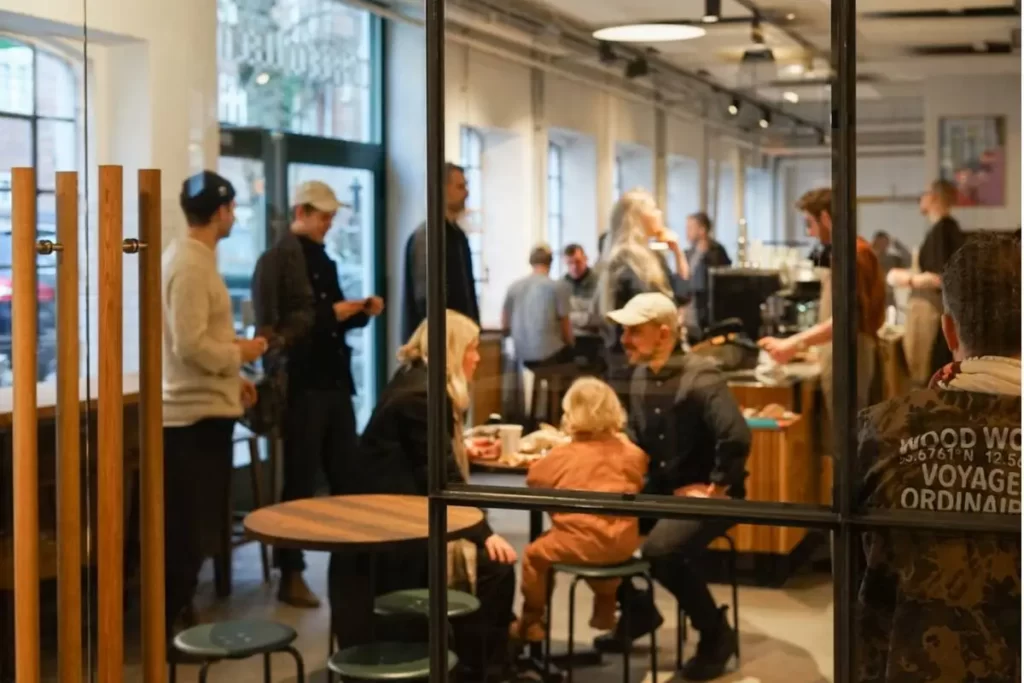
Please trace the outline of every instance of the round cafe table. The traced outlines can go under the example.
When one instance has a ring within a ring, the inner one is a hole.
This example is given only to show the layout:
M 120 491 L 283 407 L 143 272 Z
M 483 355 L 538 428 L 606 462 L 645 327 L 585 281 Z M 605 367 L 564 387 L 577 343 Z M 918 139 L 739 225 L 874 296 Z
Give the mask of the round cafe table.
M 258 509 L 248 514 L 243 521 L 245 532 L 254 539 L 278 547 L 313 551 L 367 553 L 371 556 L 375 553 L 398 550 L 407 545 L 421 544 L 428 536 L 428 501 L 427 497 L 383 494 L 366 494 L 304 499 L 285 502 Z M 460 539 L 484 520 L 483 512 L 478 508 L 449 507 L 447 515 L 447 540 Z M 333 633 L 330 638 L 329 656 L 334 653 Z M 328 681 L 334 677 L 329 673 Z M 369 578 L 372 583 L 372 569 Z
M 427 497 L 383 494 L 366 494 L 302 499 L 280 503 L 255 510 L 244 518 L 244 529 L 249 536 L 276 547 L 329 552 L 379 552 L 400 549 L 405 545 L 420 542 L 428 538 L 428 501 Z M 484 520 L 483 512 L 477 508 L 449 507 L 447 517 L 447 538 L 453 540 L 462 537 Z

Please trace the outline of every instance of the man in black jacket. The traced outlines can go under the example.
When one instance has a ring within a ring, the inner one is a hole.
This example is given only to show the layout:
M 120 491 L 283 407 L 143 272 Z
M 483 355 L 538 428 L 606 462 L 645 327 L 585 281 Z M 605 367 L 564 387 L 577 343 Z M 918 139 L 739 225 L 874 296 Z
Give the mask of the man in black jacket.
M 722 375 L 709 360 L 681 352 L 676 303 L 662 293 L 647 293 L 634 296 L 624 308 L 607 314 L 611 321 L 623 327 L 622 344 L 633 368 L 629 396 L 630 431 L 636 443 L 651 457 L 645 493 L 703 498 L 744 498 L 745 465 L 751 442 L 750 430 Z M 641 552 L 651 564 L 652 575 L 676 597 L 681 608 L 701 635 L 696 655 L 684 664 L 682 674 L 687 680 L 702 681 L 719 677 L 737 650 L 737 636 L 693 565 L 694 558 L 732 525 L 726 521 L 664 520 L 641 520 L 641 531 L 648 535 Z M 619 649 L 629 640 L 644 636 L 663 622 L 661 616 L 652 608 L 650 597 L 639 594 L 628 581 L 623 583 L 619 595 L 622 611 L 629 610 L 630 633 L 618 632 L 597 639 L 595 646 L 606 651 Z
M 318 470 L 324 470 L 331 495 L 345 494 L 350 475 L 348 463 L 357 449 L 356 425 L 352 399 L 355 389 L 351 368 L 351 351 L 344 337 L 348 331 L 366 326 L 371 318 L 382 313 L 384 305 L 379 296 L 347 301 L 339 285 L 337 267 L 325 251 L 324 240 L 338 210 L 343 207 L 327 184 L 315 181 L 300 184 L 292 203 L 294 219 L 289 232 L 259 258 L 253 278 L 252 292 L 258 330 L 267 336 L 277 356 L 286 363 L 287 381 L 286 409 L 283 427 L 283 501 L 315 496 Z M 301 577 L 305 567 L 302 551 L 280 550 L 277 558 L 282 574 L 278 599 L 297 607 L 318 607 L 319 601 Z
M 701 339 L 711 322 L 710 311 L 709 272 L 711 268 L 730 266 L 732 263 L 723 245 L 712 237 L 712 221 L 706 213 L 699 212 L 688 216 L 686 225 L 687 237 L 690 246 L 685 253 L 689 266 L 689 279 L 690 289 L 693 296 L 693 315 L 689 325 L 692 336 Z
M 468 191 L 464 169 L 448 162 L 445 167 L 446 181 L 446 275 L 447 308 L 462 313 L 478 324 L 480 319 L 471 253 L 467 236 L 457 222 L 465 210 Z M 426 299 L 426 224 L 424 221 L 407 240 L 405 254 L 402 333 L 407 340 L 426 317 L 427 304 Z

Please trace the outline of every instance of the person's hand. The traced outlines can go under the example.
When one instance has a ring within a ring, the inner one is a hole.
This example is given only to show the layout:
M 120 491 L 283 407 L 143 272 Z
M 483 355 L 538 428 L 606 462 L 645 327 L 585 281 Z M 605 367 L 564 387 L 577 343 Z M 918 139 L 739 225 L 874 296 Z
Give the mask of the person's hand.
M 358 300 L 344 300 L 333 303 L 333 308 L 336 319 L 341 323 L 357 314 L 364 311 L 365 304 L 366 300 L 360 299 Z
M 258 336 L 252 339 L 239 338 L 234 341 L 239 348 L 241 357 L 243 363 L 250 363 L 260 358 L 267 351 L 268 345 L 266 338 Z
M 699 483 L 695 483 L 678 488 L 674 491 L 674 495 L 678 496 L 698 498 L 727 498 L 726 487 L 717 484 Z
M 515 549 L 502 537 L 496 534 L 493 534 L 485 540 L 485 547 L 491 560 L 498 563 L 507 565 L 514 564 L 517 560 L 517 555 Z
M 941 278 L 937 274 L 929 272 L 923 272 L 912 276 L 910 280 L 910 286 L 919 289 L 941 289 L 942 285 Z
M 784 364 L 790 361 L 796 354 L 798 350 L 797 344 L 790 339 L 780 339 L 772 337 L 767 337 L 759 340 L 758 346 L 769 354 L 769 355 L 777 364 Z
M 679 236 L 674 232 L 666 228 L 663 229 L 658 238 L 661 242 L 665 243 L 674 254 L 681 254 L 680 240 Z
M 365 300 L 365 312 L 371 317 L 379 316 L 384 310 L 385 306 L 384 301 L 381 297 L 375 296 L 371 296 Z
M 240 383 L 240 396 L 242 405 L 246 409 L 250 408 L 256 404 L 258 400 L 258 392 L 255 384 L 245 378 L 241 378 Z
M 898 288 L 908 287 L 912 286 L 913 275 L 909 270 L 901 268 L 891 268 L 886 277 L 887 284 L 891 287 Z

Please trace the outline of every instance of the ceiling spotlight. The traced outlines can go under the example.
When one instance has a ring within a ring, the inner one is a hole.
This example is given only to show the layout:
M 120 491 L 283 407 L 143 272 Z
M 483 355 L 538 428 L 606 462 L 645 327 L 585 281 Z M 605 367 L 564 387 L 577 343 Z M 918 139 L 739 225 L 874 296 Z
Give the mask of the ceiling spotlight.
M 768 112 L 762 112 L 761 116 L 758 123 L 762 129 L 767 129 L 771 124 L 770 115 Z
M 785 16 L 787 21 L 792 21 L 796 19 L 796 14 L 794 13 L 789 13 Z
M 785 91 L 782 96 L 785 101 L 795 104 L 799 102 L 800 99 L 798 93 L 791 91 Z
M 704 28 L 688 24 L 637 24 L 614 26 L 597 30 L 593 33 L 593 37 L 599 40 L 616 42 L 643 43 L 665 42 L 690 40 L 702 37 L 707 33 Z
M 270 82 L 270 77 L 269 73 L 265 72 L 261 72 L 255 79 L 255 83 L 261 86 L 265 85 Z
M 727 109 L 728 113 L 732 116 L 738 116 L 740 109 L 740 101 L 738 98 L 734 98 L 730 103 Z
M 764 35 L 759 15 L 755 15 L 751 24 L 751 40 L 754 44 L 759 45 L 765 44 Z
M 721 17 L 721 0 L 705 0 L 705 11 L 701 21 L 704 23 L 717 23 Z
M 648 75 L 650 71 L 648 62 L 646 58 L 642 56 L 639 56 L 628 62 L 625 69 L 625 77 L 628 79 L 640 78 Z

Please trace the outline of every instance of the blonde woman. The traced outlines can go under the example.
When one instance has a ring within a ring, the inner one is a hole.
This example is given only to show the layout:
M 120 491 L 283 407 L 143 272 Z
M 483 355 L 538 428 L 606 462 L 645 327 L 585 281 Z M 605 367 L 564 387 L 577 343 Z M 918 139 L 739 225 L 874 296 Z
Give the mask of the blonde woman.
M 622 435 L 626 413 L 611 386 L 595 378 L 581 378 L 572 385 L 563 400 L 563 429 L 572 439 L 571 443 L 554 449 L 530 468 L 526 484 L 537 488 L 593 491 L 635 495 L 641 491 L 648 463 L 647 455 Z M 545 633 L 544 615 L 548 585 L 548 571 L 552 563 L 615 564 L 629 559 L 639 546 L 638 519 L 574 513 L 552 514 L 552 529 L 525 548 L 522 573 L 523 614 L 513 629 L 513 636 L 532 642 L 543 640 Z M 595 597 L 590 625 L 595 629 L 611 631 L 615 626 L 617 580 L 589 581 Z
M 381 395 L 362 437 L 353 492 L 427 495 L 427 451 L 428 429 L 446 428 L 428 424 L 427 367 L 429 360 L 427 348 L 428 326 L 423 321 L 397 355 L 401 365 Z M 461 589 L 473 591 L 481 601 L 480 611 L 456 625 L 455 648 L 463 670 L 459 680 L 475 680 L 487 665 L 498 664 L 504 655 L 515 589 L 515 549 L 484 522 L 468 539 L 449 544 L 449 574 Z M 446 357 L 438 361 L 446 363 L 449 404 L 447 475 L 450 482 L 465 482 L 468 478 L 468 459 L 462 437 L 464 415 L 470 404 L 469 386 L 479 362 L 479 327 L 467 317 L 449 309 L 446 316 Z M 365 641 L 370 631 L 368 621 L 372 616 L 372 596 L 366 585 L 360 591 L 357 573 L 367 571 L 339 555 L 331 560 L 331 603 L 345 617 L 334 621 L 339 644 L 344 647 Z M 427 588 L 427 558 L 424 547 L 414 551 L 374 555 L 373 594 L 378 595 L 405 588 Z M 479 633 L 483 630 L 493 632 L 487 639 L 487 652 L 481 652 Z M 352 602 L 364 604 L 360 610 Z M 459 637 L 463 629 L 470 634 Z
M 634 189 L 624 194 L 614 207 L 601 258 L 601 271 L 597 300 L 601 320 L 610 312 L 621 308 L 638 293 L 661 292 L 673 298 L 681 307 L 688 302 L 685 280 L 689 278 L 688 263 L 680 247 L 678 236 L 665 226 L 662 212 L 651 194 L 644 189 Z M 620 339 L 622 330 L 619 326 L 606 325 L 605 340 L 612 377 L 626 365 Z M 664 243 L 675 257 L 676 271 L 670 269 L 664 257 L 649 246 L 652 240 Z

